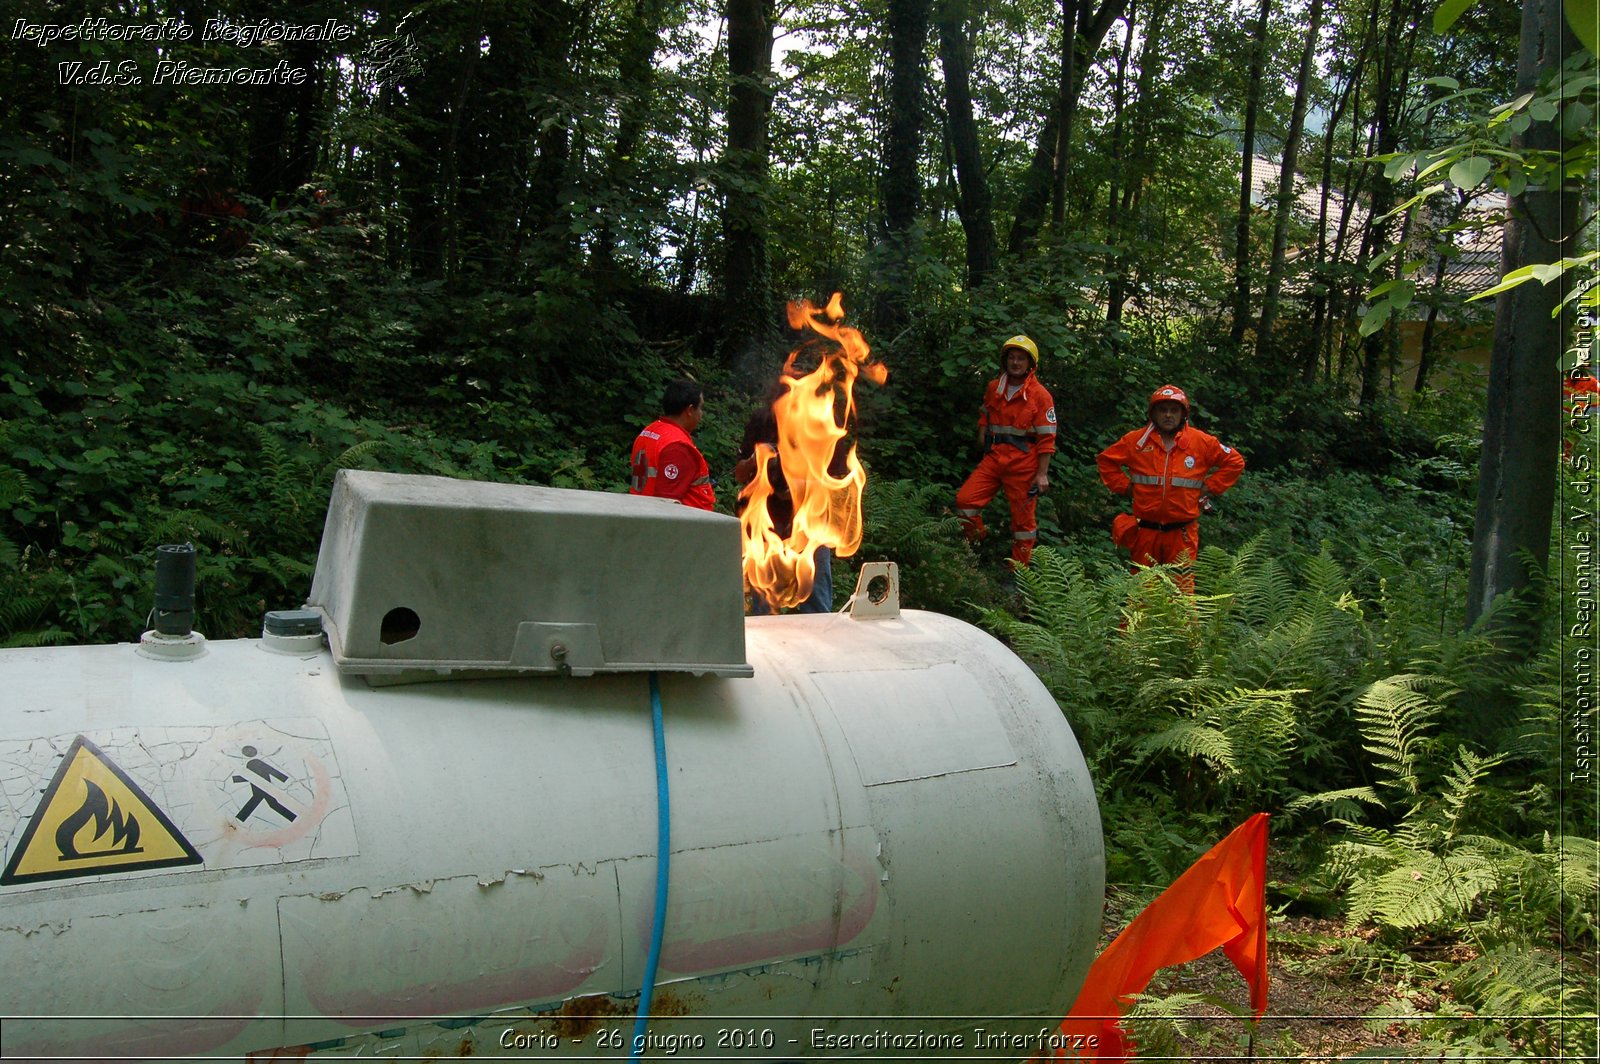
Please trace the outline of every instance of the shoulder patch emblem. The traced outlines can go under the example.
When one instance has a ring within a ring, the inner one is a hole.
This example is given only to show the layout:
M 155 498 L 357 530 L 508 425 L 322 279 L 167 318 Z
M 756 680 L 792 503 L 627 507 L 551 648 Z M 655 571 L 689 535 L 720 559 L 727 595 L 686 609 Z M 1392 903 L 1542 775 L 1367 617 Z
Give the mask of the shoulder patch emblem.
M 1232 448 L 1226 445 L 1222 445 L 1221 448 L 1224 454 L 1233 454 Z
M 1046 421 L 1051 424 L 1056 424 L 1057 418 L 1055 409 L 1052 405 L 1048 410 L 1046 414 Z
M 680 471 L 675 464 L 669 463 L 663 468 L 663 476 L 668 480 L 674 480 L 678 479 Z
M 1193 456 L 1186 456 L 1184 460 L 1184 464 L 1187 469 L 1193 469 L 1195 465 L 1195 460 Z

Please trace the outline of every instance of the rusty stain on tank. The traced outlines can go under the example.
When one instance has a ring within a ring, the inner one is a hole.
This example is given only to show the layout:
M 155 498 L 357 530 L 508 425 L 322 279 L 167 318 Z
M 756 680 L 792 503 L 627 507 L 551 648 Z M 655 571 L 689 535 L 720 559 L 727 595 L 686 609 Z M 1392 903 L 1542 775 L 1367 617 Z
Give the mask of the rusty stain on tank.
M 695 1009 L 690 1003 L 669 989 L 659 989 L 654 992 L 651 1003 L 651 1015 L 657 1017 L 678 1017 L 692 1015 Z
M 582 1038 L 595 1029 L 602 1019 L 630 1014 L 633 1010 L 606 995 L 592 995 L 570 999 L 563 1004 L 552 1020 L 551 1033 L 566 1039 Z

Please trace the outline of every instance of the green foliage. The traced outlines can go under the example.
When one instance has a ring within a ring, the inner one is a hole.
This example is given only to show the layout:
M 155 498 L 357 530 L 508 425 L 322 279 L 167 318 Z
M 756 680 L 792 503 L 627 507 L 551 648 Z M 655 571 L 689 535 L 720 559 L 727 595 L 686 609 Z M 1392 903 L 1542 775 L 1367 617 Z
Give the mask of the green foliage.
M 959 521 L 950 511 L 949 490 L 938 484 L 886 479 L 869 475 L 863 502 L 863 542 L 852 563 L 836 560 L 834 565 L 836 601 L 842 603 L 855 586 L 854 570 L 860 561 L 893 560 L 900 566 L 901 605 L 971 618 L 976 603 L 992 601 L 996 589 L 977 572 L 973 550 L 963 539 Z
M 1367 687 L 1356 703 L 1362 742 L 1378 775 L 1359 813 L 1332 820 L 1336 840 L 1329 851 L 1327 870 L 1344 887 L 1349 923 L 1375 923 L 1382 933 L 1374 949 L 1398 954 L 1420 938 L 1460 939 L 1471 946 L 1467 958 L 1426 961 L 1417 966 L 1430 980 L 1451 986 L 1457 1004 L 1420 1025 L 1427 1047 L 1459 1052 L 1505 1042 L 1538 1055 L 1585 1055 L 1595 1050 L 1593 1026 L 1552 1024 L 1523 1018 L 1594 1013 L 1593 983 L 1568 945 L 1594 943 L 1600 853 L 1592 840 L 1541 834 L 1531 841 L 1517 838 L 1496 779 L 1515 758 L 1510 753 L 1481 754 L 1460 743 L 1449 753 L 1437 733 L 1451 686 L 1442 679 L 1411 675 L 1386 678 Z M 1349 795 L 1329 792 L 1302 801 L 1301 806 L 1333 807 Z M 1367 823 L 1387 812 L 1391 823 Z

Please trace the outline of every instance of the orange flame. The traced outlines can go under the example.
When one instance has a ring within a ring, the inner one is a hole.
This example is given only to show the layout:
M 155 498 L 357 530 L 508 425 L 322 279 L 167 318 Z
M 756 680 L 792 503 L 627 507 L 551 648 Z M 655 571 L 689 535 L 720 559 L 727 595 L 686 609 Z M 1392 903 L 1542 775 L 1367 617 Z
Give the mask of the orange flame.
M 867 361 L 871 349 L 858 329 L 843 325 L 842 295 L 836 292 L 822 310 L 805 300 L 788 304 L 788 319 L 792 329 L 808 328 L 833 344 L 822 352 L 817 367 L 802 376 L 795 367 L 796 357 L 819 342 L 812 339 L 791 353 L 784 364 L 783 393 L 772 403 L 778 430 L 776 456 L 793 501 L 794 519 L 787 539 L 777 534 L 766 503 L 775 492 L 767 469 L 775 451 L 765 443 L 755 446 L 756 474 L 740 493 L 746 503 L 741 518 L 744 545 L 743 568 L 746 585 L 775 609 L 799 605 L 810 596 L 815 580 L 815 551 L 826 544 L 841 558 L 858 550 L 862 536 L 861 497 L 866 475 L 852 444 L 843 458 L 844 475 L 834 476 L 835 458 L 855 410 L 853 388 L 858 375 L 882 385 L 888 377 L 884 365 Z

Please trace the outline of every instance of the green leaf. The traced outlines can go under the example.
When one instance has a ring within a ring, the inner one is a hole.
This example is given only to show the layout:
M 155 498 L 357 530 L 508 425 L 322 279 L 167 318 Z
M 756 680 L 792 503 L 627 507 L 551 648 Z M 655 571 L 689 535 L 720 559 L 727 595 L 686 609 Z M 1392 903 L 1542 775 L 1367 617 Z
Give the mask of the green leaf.
M 1475 0 L 1445 0 L 1435 12 L 1433 23 L 1434 33 L 1442 33 L 1449 29 L 1467 9 L 1471 7 Z
M 1562 115 L 1562 134 L 1569 139 L 1578 139 L 1583 136 L 1594 118 L 1594 112 L 1589 106 L 1581 102 L 1573 101 L 1566 106 Z
M 1359 332 L 1362 337 L 1368 336 L 1382 328 L 1389 318 L 1391 313 L 1391 307 L 1390 302 L 1386 299 L 1373 305 L 1368 312 L 1362 317 Z
M 1450 77 L 1440 76 L 1425 79 L 1424 84 L 1430 86 L 1437 87 L 1441 87 L 1453 92 L 1460 90 L 1460 82 L 1456 79 Z
M 1600 55 L 1600 8 L 1591 0 L 1564 0 L 1564 11 L 1569 25 L 1579 40 L 1590 53 Z
M 1389 160 L 1385 167 L 1384 172 L 1386 178 L 1394 180 L 1415 163 L 1415 156 L 1408 153 L 1402 153 Z
M 1412 302 L 1415 292 L 1415 282 L 1408 280 L 1397 281 L 1394 292 L 1390 297 L 1390 304 L 1397 310 L 1403 310 Z
M 1491 161 L 1478 155 L 1461 160 L 1451 167 L 1449 174 L 1450 181 L 1459 189 L 1466 191 L 1474 189 L 1483 183 L 1491 168 Z
M 1534 266 L 1525 266 L 1507 273 L 1498 284 L 1469 298 L 1467 302 L 1484 299 L 1516 287 L 1534 277 Z

